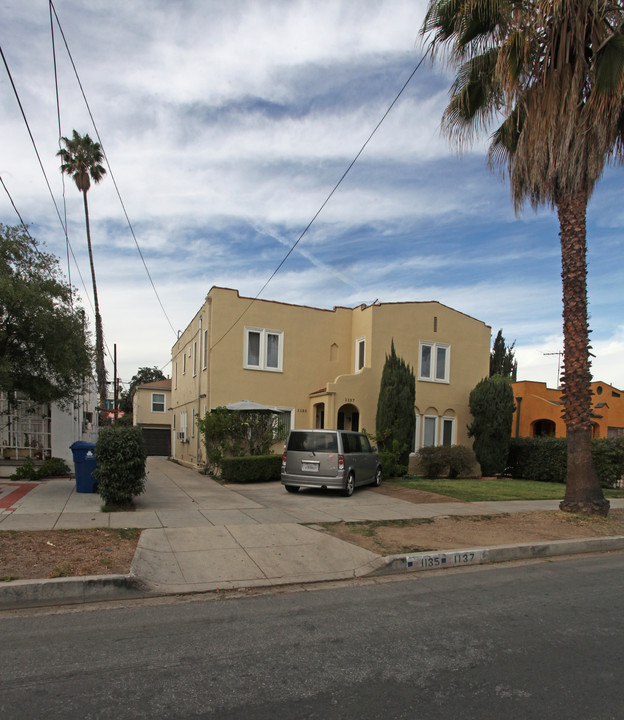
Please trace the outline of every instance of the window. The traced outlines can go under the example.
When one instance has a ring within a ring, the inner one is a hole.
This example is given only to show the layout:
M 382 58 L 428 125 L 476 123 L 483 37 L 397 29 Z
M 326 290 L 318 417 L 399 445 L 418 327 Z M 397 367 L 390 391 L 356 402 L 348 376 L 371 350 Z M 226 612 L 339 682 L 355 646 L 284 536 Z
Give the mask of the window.
M 182 373 L 183 375 L 186 374 L 186 359 L 187 361 L 186 354 L 186 349 L 183 354 L 183 362 Z
M 282 372 L 283 356 L 283 332 L 256 328 L 245 328 L 245 355 L 244 367 L 247 369 L 254 369 L 278 372 Z
M 358 372 L 365 366 L 366 346 L 366 341 L 365 336 L 356 340 L 356 349 L 355 356 L 356 354 L 355 365 L 355 371 Z
M 192 354 L 193 372 L 193 377 L 195 377 L 197 373 L 197 341 L 194 341 L 193 346 Z
M 187 436 L 187 425 L 188 427 L 187 420 L 188 418 L 187 411 L 182 411 L 180 414 L 180 430 L 179 434 L 181 439 L 185 440 Z
M 442 417 L 442 440 L 441 444 L 447 446 L 455 444 L 455 417 Z
M 151 400 L 152 412 L 159 413 L 165 413 L 165 393 L 152 393 Z
M 428 342 L 420 342 L 420 357 L 419 380 L 448 383 L 450 374 L 450 345 Z
M 433 416 L 424 416 L 423 421 L 423 441 L 422 446 L 424 447 L 436 445 L 436 437 L 437 417 Z
M 174 389 L 177 389 L 178 383 L 177 385 L 178 375 L 178 367 L 177 360 L 174 364 Z
M 208 330 L 204 330 L 203 335 L 203 369 L 206 369 L 207 365 L 208 349 Z

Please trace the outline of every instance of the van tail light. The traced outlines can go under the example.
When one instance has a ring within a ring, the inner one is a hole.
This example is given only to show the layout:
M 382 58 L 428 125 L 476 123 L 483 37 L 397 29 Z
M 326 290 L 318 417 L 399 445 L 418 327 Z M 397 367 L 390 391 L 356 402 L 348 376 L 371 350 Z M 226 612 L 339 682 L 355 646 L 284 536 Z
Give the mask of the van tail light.
M 343 455 L 339 455 L 338 458 L 338 469 L 340 470 L 344 470 L 345 465 L 344 462 L 344 457 Z
M 288 452 L 284 451 L 282 461 L 282 466 L 286 466 L 287 453 Z

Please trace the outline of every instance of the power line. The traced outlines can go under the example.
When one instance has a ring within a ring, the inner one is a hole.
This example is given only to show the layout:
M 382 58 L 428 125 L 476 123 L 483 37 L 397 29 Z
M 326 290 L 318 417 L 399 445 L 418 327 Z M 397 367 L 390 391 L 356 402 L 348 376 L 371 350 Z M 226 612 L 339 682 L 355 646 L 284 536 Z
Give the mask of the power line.
M 431 49 L 428 48 L 407 79 L 395 97 L 356 155 L 312 218 L 270 276 L 256 295 L 233 323 L 219 339 L 211 346 L 211 350 L 219 344 L 235 327 L 249 310 L 266 288 L 281 268 L 321 213 L 353 167 L 375 134 L 395 105 L 414 76 L 421 66 Z
M 49 5 L 54 15 L 64 43 L 87 109 L 104 156 L 109 172 L 129 228 L 142 261 L 143 265 L 163 313 L 173 333 L 177 336 L 177 333 L 165 309 L 148 268 L 134 231 L 119 189 L 114 176 L 90 107 L 75 64 L 53 2 L 49 0 Z

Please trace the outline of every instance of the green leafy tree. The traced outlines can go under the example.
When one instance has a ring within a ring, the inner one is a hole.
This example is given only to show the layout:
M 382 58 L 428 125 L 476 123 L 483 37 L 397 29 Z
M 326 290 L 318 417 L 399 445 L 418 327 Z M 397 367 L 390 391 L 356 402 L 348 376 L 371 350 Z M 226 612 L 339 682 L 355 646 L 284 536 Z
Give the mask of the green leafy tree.
M 479 382 L 471 392 L 469 398 L 469 406 L 473 419 L 468 428 L 468 437 L 474 437 L 473 448 L 476 457 L 481 466 L 482 474 L 488 476 L 500 474 L 505 470 L 511 437 L 512 419 L 515 407 L 512 387 L 509 380 L 501 375 L 495 375 Z
M 564 383 L 563 398 L 568 444 L 566 491 L 561 510 L 607 514 L 609 509 L 593 466 L 591 454 L 591 385 L 589 331 L 587 308 L 586 208 L 595 185 L 609 160 L 622 160 L 624 145 L 624 8 L 618 0 L 569 0 L 562 2 L 503 0 L 431 0 L 421 32 L 430 39 L 432 51 L 448 47 L 447 58 L 457 73 L 442 123 L 446 132 L 461 145 L 496 120 L 501 123 L 492 135 L 489 150 L 490 164 L 508 171 L 513 202 L 518 212 L 527 200 L 535 208 L 544 205 L 556 208 L 559 219 L 563 285 Z
M 85 317 L 82 310 L 72 307 L 72 289 L 65 281 L 59 269 L 58 261 L 53 255 L 43 252 L 39 243 L 20 228 L 0 225 L 0 388 L 11 396 L 16 391 L 22 392 L 34 402 L 70 402 L 80 390 L 84 381 L 91 373 L 92 357 L 85 328 Z
M 507 347 L 501 329 L 497 333 L 490 356 L 490 377 L 496 374 L 499 374 L 509 378 L 515 382 L 517 378 L 517 362 L 515 359 L 514 354 L 515 341 L 511 346 Z
M 92 282 L 94 301 L 96 340 L 96 374 L 101 408 L 106 408 L 107 392 L 107 384 L 104 349 L 104 342 L 102 322 L 99 305 L 91 239 L 87 195 L 91 185 L 91 180 L 97 184 L 102 180 L 106 172 L 102 165 L 103 155 L 100 144 L 92 140 L 88 134 L 81 136 L 74 128 L 72 138 L 61 137 L 65 147 L 60 149 L 57 154 L 61 159 L 61 172 L 71 176 L 75 183 L 77 188 L 83 195 L 87 242 Z
M 127 390 L 122 393 L 119 403 L 119 409 L 126 414 L 132 414 L 133 410 L 133 398 L 136 387 L 147 383 L 166 379 L 164 373 L 156 366 L 152 367 L 140 367 L 135 375 L 131 379 Z
M 392 341 L 390 355 L 386 355 L 386 359 L 382 373 L 376 416 L 376 436 L 379 449 L 383 452 L 395 452 L 398 448 L 399 454 L 398 460 L 401 465 L 407 465 L 415 430 L 415 379 L 413 371 L 402 358 L 398 357 L 395 351 L 394 342 Z

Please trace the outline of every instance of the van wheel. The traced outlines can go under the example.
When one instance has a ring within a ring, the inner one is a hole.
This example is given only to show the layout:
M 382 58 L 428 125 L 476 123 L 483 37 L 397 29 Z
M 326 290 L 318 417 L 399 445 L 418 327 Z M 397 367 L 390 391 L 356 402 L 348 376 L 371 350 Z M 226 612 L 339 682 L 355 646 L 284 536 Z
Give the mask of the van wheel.
M 382 471 L 381 467 L 378 467 L 375 474 L 374 483 L 373 483 L 375 487 L 379 487 L 382 483 Z
M 353 495 L 354 490 L 355 486 L 355 478 L 353 472 L 350 472 L 346 480 L 345 486 L 342 492 L 345 497 L 349 497 Z
M 287 492 L 292 493 L 297 493 L 299 490 L 299 486 L 287 485 L 285 485 Z

